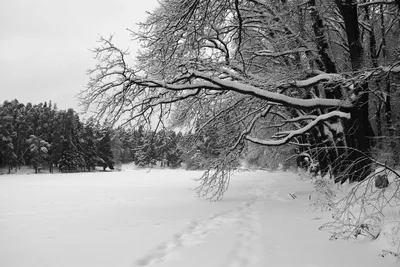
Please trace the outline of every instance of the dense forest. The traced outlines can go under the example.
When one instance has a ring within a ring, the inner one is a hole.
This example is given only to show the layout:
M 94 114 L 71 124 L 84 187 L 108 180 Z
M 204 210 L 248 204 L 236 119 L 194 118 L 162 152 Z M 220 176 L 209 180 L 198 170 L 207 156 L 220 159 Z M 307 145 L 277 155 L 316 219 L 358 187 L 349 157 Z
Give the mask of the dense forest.
M 182 140 L 182 134 L 172 131 L 164 130 L 155 132 L 146 130 L 142 127 L 135 129 L 112 128 L 105 123 L 101 125 L 92 119 L 83 122 L 73 109 L 59 110 L 50 101 L 34 105 L 30 103 L 24 104 L 15 100 L 4 102 L 0 107 L 0 166 L 8 166 L 8 172 L 17 171 L 22 165 L 32 166 L 37 172 L 45 168 L 50 172 L 54 172 L 54 166 L 59 171 L 91 171 L 97 166 L 113 169 L 117 165 L 121 163 L 134 162 L 139 166 L 146 166 L 160 162 L 163 166 L 176 167 L 180 165 L 182 152 L 178 147 L 179 140 Z
M 218 132 L 210 132 L 195 134 L 190 131 L 184 134 L 163 128 L 158 130 L 147 130 L 142 126 L 135 128 L 126 127 L 112 128 L 106 123 L 100 124 L 91 118 L 83 122 L 73 109 L 63 110 L 58 110 L 55 104 L 45 102 L 34 105 L 30 103 L 24 104 L 12 99 L 0 105 L 0 167 L 7 166 L 9 174 L 13 169 L 16 173 L 21 166 L 32 166 L 37 173 L 44 169 L 53 172 L 56 166 L 56 171 L 69 172 L 94 170 L 96 166 L 113 169 L 122 163 L 134 162 L 138 167 L 151 166 L 158 164 L 162 167 L 176 168 L 182 165 L 188 169 L 201 169 L 205 167 L 208 161 L 217 158 L 219 154 L 215 136 Z M 189 145 L 190 141 L 195 142 L 195 146 Z

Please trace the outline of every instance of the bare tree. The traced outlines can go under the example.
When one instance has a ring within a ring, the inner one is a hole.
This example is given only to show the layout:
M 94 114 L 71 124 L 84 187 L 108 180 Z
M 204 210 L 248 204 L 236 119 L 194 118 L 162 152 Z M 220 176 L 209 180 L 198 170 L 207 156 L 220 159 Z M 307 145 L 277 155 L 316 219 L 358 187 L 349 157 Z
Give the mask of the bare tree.
M 107 116 L 114 121 L 122 120 L 126 123 L 148 123 L 156 118 L 161 121 L 166 118 L 187 126 L 196 125 L 196 131 L 206 131 L 211 127 L 224 129 L 229 133 L 219 137 L 221 144 L 218 159 L 208 163 L 209 168 L 200 180 L 199 195 L 206 195 L 218 200 L 229 185 L 229 172 L 237 166 L 237 161 L 247 142 L 265 146 L 278 146 L 289 144 L 297 146 L 299 154 L 307 152 L 319 162 L 321 171 L 325 173 L 329 172 L 340 181 L 362 181 L 369 175 L 371 162 L 368 156 L 373 145 L 371 138 L 374 134 L 369 120 L 370 82 L 400 72 L 400 61 L 386 62 L 374 54 L 375 65 L 371 67 L 366 64 L 365 42 L 362 29 L 370 27 L 365 20 L 372 23 L 368 16 L 359 16 L 368 9 L 376 9 L 378 5 L 390 6 L 392 22 L 398 20 L 397 1 L 307 1 L 231 0 L 227 1 L 207 0 L 162 0 L 158 8 L 141 24 L 139 32 L 131 32 L 133 39 L 141 44 L 142 48 L 133 66 L 127 63 L 128 52 L 114 46 L 111 38 L 101 38 L 99 47 L 93 49 L 99 64 L 89 71 L 90 81 L 81 95 L 82 104 L 88 109 L 94 107 L 99 117 Z M 345 169 L 349 175 L 340 175 Z

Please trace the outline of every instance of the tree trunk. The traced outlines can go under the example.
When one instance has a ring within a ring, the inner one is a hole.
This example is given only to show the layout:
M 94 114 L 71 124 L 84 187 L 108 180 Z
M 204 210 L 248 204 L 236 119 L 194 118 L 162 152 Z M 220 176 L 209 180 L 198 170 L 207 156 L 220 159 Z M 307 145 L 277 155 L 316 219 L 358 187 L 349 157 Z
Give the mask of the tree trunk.
M 384 60 L 386 60 L 387 54 L 386 38 L 385 21 L 384 22 L 385 17 L 384 12 L 384 8 L 382 4 L 380 6 L 380 26 L 381 36 L 382 44 L 381 42 L 382 50 L 382 56 Z
M 356 98 L 353 109 L 350 111 L 351 119 L 345 123 L 345 131 L 346 141 L 348 148 L 344 162 L 346 170 L 346 175 L 341 177 L 337 181 L 345 182 L 347 179 L 351 182 L 364 180 L 371 173 L 371 166 L 370 151 L 372 147 L 372 142 L 371 138 L 374 134 L 369 119 L 369 103 L 368 84 L 366 83 L 355 90 Z M 351 64 L 353 71 L 361 70 L 363 63 L 364 53 L 361 40 L 358 19 L 357 6 L 353 0 L 336 0 L 336 3 L 343 18 L 345 27 L 350 55 Z
M 389 76 L 385 81 L 386 96 L 385 99 L 385 113 L 386 127 L 388 132 L 389 138 L 389 148 L 392 155 L 393 163 L 393 165 L 395 165 L 399 162 L 399 158 L 400 158 L 397 140 L 394 138 L 396 129 L 394 125 L 393 124 L 392 116 L 391 99 L 391 77 Z
M 350 182 L 361 181 L 365 179 L 371 172 L 371 166 L 372 162 L 370 158 L 371 154 L 373 132 L 369 121 L 368 102 L 369 98 L 367 92 L 366 94 L 361 95 L 355 108 L 351 112 L 351 119 L 346 124 L 346 141 L 349 148 L 346 160 L 348 165 L 346 175 Z
M 327 40 L 326 40 L 324 24 L 322 19 L 319 14 L 318 9 L 317 11 L 315 0 L 310 0 L 309 3 L 311 7 L 311 16 L 313 20 L 313 24 L 312 25 L 317 45 L 318 53 L 321 58 L 321 59 L 324 64 L 325 71 L 329 73 L 336 73 L 337 71 L 336 67 L 329 54 L 329 46 Z
M 359 28 L 357 6 L 353 0 L 336 0 L 336 3 L 342 16 L 344 21 L 347 38 L 347 43 L 349 48 L 351 64 L 354 71 L 361 69 L 363 64 L 363 59 L 364 53 L 362 45 L 362 41 L 360 37 L 360 32 Z
M 376 44 L 375 31 L 373 26 L 374 24 L 374 12 L 370 12 L 368 6 L 366 6 L 365 9 L 365 19 L 371 26 L 369 30 L 369 36 L 368 40 L 369 46 L 369 52 L 372 65 L 374 68 L 378 67 L 378 56 Z
M 375 117 L 376 119 L 377 130 L 377 134 L 381 139 L 382 135 L 382 125 L 381 116 L 382 104 L 381 106 L 380 101 L 379 101 L 375 103 L 376 107 Z M 382 140 L 379 140 L 379 146 L 381 146 Z

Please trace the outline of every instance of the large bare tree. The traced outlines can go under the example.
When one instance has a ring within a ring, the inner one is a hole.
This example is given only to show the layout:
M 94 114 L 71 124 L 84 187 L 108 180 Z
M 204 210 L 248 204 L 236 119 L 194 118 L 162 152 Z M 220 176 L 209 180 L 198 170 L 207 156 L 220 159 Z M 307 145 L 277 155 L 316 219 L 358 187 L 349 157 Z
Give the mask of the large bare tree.
M 140 43 L 142 47 L 132 66 L 128 62 L 129 53 L 113 44 L 112 38 L 101 38 L 101 45 L 94 50 L 99 63 L 89 71 L 90 80 L 86 89 L 81 93 L 82 103 L 87 109 L 94 108 L 100 117 L 106 116 L 114 121 L 129 123 L 148 124 L 155 119 L 163 120 L 167 118 L 177 125 L 195 126 L 197 132 L 219 129 L 219 154 L 218 158 L 208 163 L 209 170 L 200 178 L 199 194 L 218 200 L 229 185 L 229 171 L 235 167 L 246 142 L 267 146 L 293 145 L 299 155 L 306 154 L 318 163 L 322 173 L 330 173 L 339 181 L 362 181 L 371 172 L 369 159 L 374 132 L 370 122 L 370 94 L 385 96 L 381 103 L 390 109 L 390 103 L 384 101 L 390 96 L 386 89 L 380 89 L 385 78 L 400 72 L 400 63 L 388 41 L 389 37 L 399 40 L 399 33 L 395 31 L 399 26 L 399 1 L 337 0 L 322 1 L 286 0 L 161 0 L 159 6 L 140 26 L 139 32 L 131 32 L 134 41 Z M 379 86 L 371 87 L 371 81 L 377 81 Z

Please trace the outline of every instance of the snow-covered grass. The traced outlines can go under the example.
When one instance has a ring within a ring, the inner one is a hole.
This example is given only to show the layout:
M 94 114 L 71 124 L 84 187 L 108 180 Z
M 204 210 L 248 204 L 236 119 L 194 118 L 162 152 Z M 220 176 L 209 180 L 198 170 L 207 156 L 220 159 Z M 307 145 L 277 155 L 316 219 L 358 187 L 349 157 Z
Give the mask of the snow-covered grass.
M 75 173 L 71 174 L 0 175 L 0 266 L 11 267 L 55 267 L 75 267 L 180 266 L 216 266 L 220 267 L 243 266 L 399 266 L 394 257 L 379 257 L 382 246 L 380 240 L 369 242 L 329 240 L 330 234 L 326 231 L 319 231 L 318 227 L 332 219 L 330 211 L 317 211 L 310 206 L 310 196 L 313 186 L 309 181 L 300 180 L 296 174 L 279 172 L 273 173 L 262 171 L 237 173 L 233 176 L 230 188 L 221 202 L 209 202 L 197 199 L 191 189 L 197 185 L 192 179 L 200 176 L 202 172 L 177 170 L 140 170 L 124 166 L 120 172 Z

